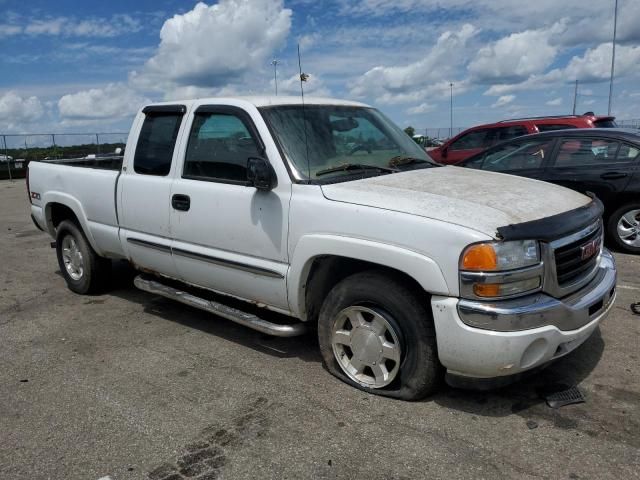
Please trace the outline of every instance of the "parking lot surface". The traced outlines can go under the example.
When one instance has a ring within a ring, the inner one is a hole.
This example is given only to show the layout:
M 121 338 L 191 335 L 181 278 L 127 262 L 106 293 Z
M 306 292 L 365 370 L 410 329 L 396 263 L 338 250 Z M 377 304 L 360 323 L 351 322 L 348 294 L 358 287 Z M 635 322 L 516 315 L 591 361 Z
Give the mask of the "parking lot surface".
M 640 257 L 616 254 L 620 275 L 617 301 L 611 314 L 591 338 L 576 351 L 536 375 L 498 391 L 476 392 L 446 388 L 422 402 L 410 403 L 368 395 L 340 382 L 324 371 L 314 336 L 295 339 L 271 338 L 200 311 L 134 289 L 130 269 L 117 264 L 110 292 L 96 296 L 79 296 L 67 290 L 48 237 L 31 224 L 24 181 L 0 183 L 0 479 L 216 479 L 299 479 L 542 478 L 565 479 L 640 478 L 640 316 L 632 315 L 629 305 L 640 300 Z M 546 391 L 578 384 L 587 402 L 551 410 L 542 397 Z

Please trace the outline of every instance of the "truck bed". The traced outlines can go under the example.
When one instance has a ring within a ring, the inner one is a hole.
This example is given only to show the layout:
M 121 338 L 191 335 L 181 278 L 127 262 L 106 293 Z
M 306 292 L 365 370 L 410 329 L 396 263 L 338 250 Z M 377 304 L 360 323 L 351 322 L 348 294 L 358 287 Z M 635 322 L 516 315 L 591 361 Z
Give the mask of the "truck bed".
M 48 161 L 33 161 L 28 165 L 30 190 L 32 193 L 36 192 L 41 198 L 32 200 L 35 207 L 59 203 L 67 206 L 72 209 L 82 225 L 83 229 L 94 249 L 101 255 L 115 257 L 124 255 L 119 240 L 118 217 L 116 207 L 116 189 L 122 163 L 122 157 L 110 157 L 91 159 L 71 159 Z M 43 212 L 45 216 L 49 213 Z

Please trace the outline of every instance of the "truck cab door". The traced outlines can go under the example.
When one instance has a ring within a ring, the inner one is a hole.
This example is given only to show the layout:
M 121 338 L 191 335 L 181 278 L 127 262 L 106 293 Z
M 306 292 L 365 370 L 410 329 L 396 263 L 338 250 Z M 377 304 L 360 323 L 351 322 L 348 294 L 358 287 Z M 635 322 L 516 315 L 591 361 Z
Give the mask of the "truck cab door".
M 171 277 L 177 277 L 177 271 L 172 257 L 171 246 L 170 216 L 171 208 L 171 189 L 177 154 L 182 122 L 186 109 L 184 105 L 164 105 L 146 107 L 137 121 L 138 132 L 135 150 L 129 148 L 125 153 L 125 166 L 118 183 L 119 193 L 118 209 L 121 241 L 130 261 L 135 265 Z
M 288 267 L 287 241 L 289 205 L 292 186 L 282 178 L 271 191 L 259 191 L 247 181 L 247 160 L 252 157 L 277 158 L 278 154 L 274 144 L 267 149 L 249 113 L 242 108 L 225 105 L 203 105 L 196 109 L 190 120 L 189 134 L 185 136 L 186 148 L 183 166 L 176 174 L 171 197 L 180 201 L 170 208 L 174 259 L 181 279 L 186 282 L 244 299 L 251 300 L 284 310 L 288 309 L 285 278 Z M 262 123 L 264 138 L 270 140 L 266 126 Z M 272 166 L 285 168 L 272 162 Z

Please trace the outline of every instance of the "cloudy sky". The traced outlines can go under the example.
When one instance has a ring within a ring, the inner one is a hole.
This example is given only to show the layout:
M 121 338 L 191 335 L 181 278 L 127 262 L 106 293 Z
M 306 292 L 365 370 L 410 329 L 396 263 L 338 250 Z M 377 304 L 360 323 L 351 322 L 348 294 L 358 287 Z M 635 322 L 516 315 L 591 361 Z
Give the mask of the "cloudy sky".
M 272 58 L 278 58 L 279 93 L 298 94 L 296 45 L 300 43 L 304 71 L 311 74 L 306 93 L 362 100 L 382 109 L 401 125 L 419 128 L 449 126 L 449 83 L 454 82 L 454 125 L 465 126 L 517 116 L 571 113 L 574 80 L 580 80 L 578 111 L 607 112 L 614 0 L 538 0 L 524 3 L 507 0 L 221 0 L 217 3 L 168 0 L 115 0 L 97 2 L 62 0 L 0 0 L 0 132 L 126 131 L 137 108 L 148 101 L 221 95 L 270 94 L 274 91 Z M 640 0 L 620 0 L 613 112 L 619 118 L 640 118 Z

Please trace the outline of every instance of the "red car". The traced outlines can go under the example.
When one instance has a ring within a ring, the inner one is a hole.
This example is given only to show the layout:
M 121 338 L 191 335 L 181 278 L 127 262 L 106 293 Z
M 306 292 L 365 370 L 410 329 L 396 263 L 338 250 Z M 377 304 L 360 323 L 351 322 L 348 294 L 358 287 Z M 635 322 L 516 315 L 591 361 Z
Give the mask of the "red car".
M 441 146 L 427 152 L 433 160 L 443 164 L 455 164 L 500 142 L 524 135 L 554 130 L 580 128 L 601 128 L 616 127 L 615 117 L 607 116 L 596 116 L 592 111 L 580 116 L 570 115 L 566 116 L 536 117 L 506 120 L 491 124 L 480 125 L 467 129 L 448 140 Z

